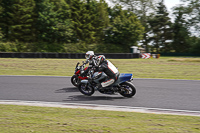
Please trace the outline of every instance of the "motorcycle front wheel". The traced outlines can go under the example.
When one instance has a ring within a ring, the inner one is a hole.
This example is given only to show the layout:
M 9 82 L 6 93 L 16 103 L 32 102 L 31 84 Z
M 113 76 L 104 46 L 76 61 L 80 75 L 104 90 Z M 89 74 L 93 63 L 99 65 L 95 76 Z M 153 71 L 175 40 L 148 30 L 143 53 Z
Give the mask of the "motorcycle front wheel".
M 79 79 L 77 75 L 73 75 L 71 78 L 71 83 L 76 87 L 78 87 L 79 81 Z
M 120 84 L 120 92 L 119 92 L 122 96 L 130 98 L 136 94 L 136 89 L 134 85 L 132 83 L 128 82 L 123 82 L 125 83 Z
M 84 83 L 80 83 L 78 87 L 79 91 L 83 94 L 89 96 L 91 96 L 94 92 L 94 88 L 92 86 L 88 86 L 88 85 Z

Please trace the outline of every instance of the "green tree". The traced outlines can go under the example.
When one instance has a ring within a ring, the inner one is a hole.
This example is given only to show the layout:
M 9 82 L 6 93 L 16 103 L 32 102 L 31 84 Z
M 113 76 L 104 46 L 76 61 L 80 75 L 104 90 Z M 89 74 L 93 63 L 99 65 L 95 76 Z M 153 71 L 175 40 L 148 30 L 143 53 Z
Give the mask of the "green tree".
M 191 47 L 189 52 L 192 53 L 196 53 L 200 54 L 200 38 L 193 36 L 195 37 L 191 37 L 190 39 L 190 43 Z
M 163 0 L 160 3 L 159 1 L 157 8 L 158 8 L 156 16 L 149 19 L 149 23 L 151 27 L 152 31 L 151 34 L 154 35 L 150 38 L 153 43 L 154 47 L 156 48 L 156 52 L 161 52 L 160 49 L 162 49 L 162 52 L 169 52 L 170 50 L 170 46 L 168 41 L 171 41 L 173 36 L 172 30 L 171 25 L 172 27 L 172 24 L 169 17 L 168 18 L 169 13 L 167 11 L 166 7 L 163 2 Z
M 6 38 L 10 41 L 15 41 L 28 42 L 32 41 L 34 37 L 34 33 L 32 32 L 33 26 L 33 12 L 35 5 L 35 4 L 34 0 L 14 0 L 12 1 L 2 0 L 1 4 L 5 9 L 3 14 L 1 17 L 3 20 L 1 22 L 3 29 L 4 33 L 5 31 Z
M 144 28 L 139 20 L 135 14 L 127 10 L 122 10 L 122 7 L 117 5 L 111 10 L 110 19 L 110 26 L 108 30 L 106 32 L 105 38 L 105 42 L 108 44 L 115 44 L 116 47 L 120 47 L 121 49 L 120 53 L 121 52 L 129 52 L 130 50 L 130 46 L 134 45 L 138 45 L 136 44 L 141 38 L 142 40 L 142 35 L 144 31 Z
M 122 5 L 124 7 L 130 11 L 131 11 L 136 14 L 139 18 L 147 16 L 149 14 L 153 13 L 155 9 L 155 5 L 157 2 L 157 0 L 109 0 L 112 2 L 116 4 Z
M 1 13 L 0 14 L 0 28 L 2 29 L 2 33 L 3 32 L 6 39 L 8 38 L 8 22 L 7 24 L 8 20 L 9 16 L 8 18 L 9 7 L 11 6 L 11 1 L 4 0 L 0 0 Z
M 182 7 L 184 11 L 184 14 L 187 18 L 187 24 L 190 28 L 190 31 L 195 35 L 199 37 L 200 37 L 200 1 L 198 0 L 182 0 L 182 1 L 187 3 L 186 6 L 184 6 Z
M 108 5 L 104 0 L 100 0 L 100 1 L 101 2 L 97 3 L 96 12 L 94 15 L 94 18 L 95 20 L 93 24 L 95 26 L 95 30 L 96 42 L 102 42 L 104 38 L 104 34 L 109 25 L 109 20 Z
M 38 16 L 36 24 L 36 28 L 38 32 L 38 41 L 41 41 L 51 43 L 57 42 L 61 43 L 66 42 L 70 42 L 72 34 L 71 23 L 70 19 L 69 18 L 69 8 L 68 4 L 64 1 L 59 0 L 61 1 L 52 2 L 49 0 L 44 0 L 36 6 L 39 10 L 37 17 Z
M 3 33 L 1 26 L 0 24 L 0 42 L 4 36 Z M 0 4 L 0 15 L 1 17 L 3 13 L 3 9 L 4 10 L 2 6 Z M 1 2 L 1 1 L 0 0 L 0 2 Z
M 131 11 L 136 14 L 136 15 L 140 20 L 142 24 L 145 29 L 145 31 L 143 35 L 143 39 L 139 42 L 143 44 L 142 45 L 144 48 L 145 46 L 146 52 L 149 52 L 149 44 L 151 40 L 149 34 L 150 30 L 151 30 L 150 26 L 148 22 L 149 18 L 151 18 L 155 13 L 156 7 L 155 5 L 157 4 L 157 0 L 109 0 L 115 3 L 120 3 L 118 4 L 123 5 L 124 8 L 128 8 L 129 11 Z
M 184 15 L 184 11 L 183 7 L 178 7 L 174 9 L 174 13 L 176 17 L 175 16 L 175 21 L 173 25 L 173 31 L 174 35 L 172 45 L 173 49 L 177 52 L 183 53 L 184 52 L 188 52 L 190 48 L 190 33 L 187 27 L 187 24 L 186 19 Z
M 104 0 L 100 0 L 98 3 L 96 0 L 72 0 L 66 0 L 69 5 L 70 5 L 71 11 L 71 18 L 73 21 L 73 30 L 75 31 L 74 42 L 81 42 L 81 41 L 89 44 L 98 42 L 99 41 L 100 41 L 103 35 L 103 28 L 104 30 L 107 26 L 109 22 L 108 14 L 107 9 L 107 5 Z
M 85 4 L 80 0 L 66 0 L 66 1 L 69 5 L 71 12 L 71 16 L 70 14 L 73 24 L 73 30 L 75 33 L 73 38 L 73 42 L 77 43 L 78 42 L 83 41 L 87 38 L 83 35 L 85 34 L 89 31 L 84 31 L 85 29 L 85 25 L 83 24 L 87 23 L 86 20 L 85 15 L 83 14 L 87 14 Z
M 0 42 L 2 40 L 4 36 L 0 27 Z

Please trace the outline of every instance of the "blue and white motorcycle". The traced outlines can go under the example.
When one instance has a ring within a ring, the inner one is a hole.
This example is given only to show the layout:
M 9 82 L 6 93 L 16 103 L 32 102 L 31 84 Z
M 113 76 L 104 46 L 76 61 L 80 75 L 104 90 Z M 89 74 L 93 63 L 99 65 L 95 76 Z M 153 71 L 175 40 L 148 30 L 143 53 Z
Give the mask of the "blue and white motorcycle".
M 97 90 L 101 93 L 105 94 L 109 94 L 111 95 L 117 93 L 121 94 L 122 96 L 130 98 L 136 94 L 136 90 L 135 86 L 131 83 L 132 78 L 132 74 L 123 73 L 119 75 L 118 79 L 116 80 L 114 84 L 103 89 L 101 88 L 99 88 L 100 83 L 104 82 L 107 78 L 107 75 L 104 73 L 95 72 L 91 69 L 89 72 L 89 79 L 91 79 L 93 77 L 99 77 L 94 80 L 81 80 L 81 82 L 78 87 L 79 91 L 83 94 L 89 96 L 90 96 Z

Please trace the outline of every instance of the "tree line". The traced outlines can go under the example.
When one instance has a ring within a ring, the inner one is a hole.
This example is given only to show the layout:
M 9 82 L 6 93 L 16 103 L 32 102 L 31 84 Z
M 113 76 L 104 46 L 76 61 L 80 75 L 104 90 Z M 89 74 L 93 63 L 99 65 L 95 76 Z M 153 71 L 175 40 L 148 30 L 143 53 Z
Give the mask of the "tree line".
M 176 52 L 183 53 L 187 52 L 192 53 L 200 53 L 200 27 L 199 23 L 200 9 L 200 4 L 199 0 L 183 0 L 189 4 L 185 5 L 180 5 L 173 8 L 174 21 L 172 21 L 163 0 L 158 1 L 154 0 L 130 0 L 126 1 L 122 0 L 109 0 L 115 4 L 111 8 L 105 0 L 0 0 L 0 52 L 60 52 L 81 53 L 90 50 L 100 53 L 119 53 L 130 52 L 130 46 L 140 46 L 146 49 L 147 52 Z

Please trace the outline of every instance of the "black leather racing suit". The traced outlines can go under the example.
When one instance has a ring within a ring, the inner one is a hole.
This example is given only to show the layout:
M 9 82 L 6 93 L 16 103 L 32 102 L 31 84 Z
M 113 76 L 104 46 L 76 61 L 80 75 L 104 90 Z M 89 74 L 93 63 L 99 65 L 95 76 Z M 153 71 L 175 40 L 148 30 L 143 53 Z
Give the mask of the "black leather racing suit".
M 96 71 L 100 72 L 104 72 L 108 77 L 109 78 L 105 81 L 101 83 L 102 88 L 103 87 L 106 87 L 114 83 L 117 79 L 119 75 L 119 71 L 117 69 L 110 61 L 106 60 L 100 65 L 98 65 L 100 66 L 96 68 Z

